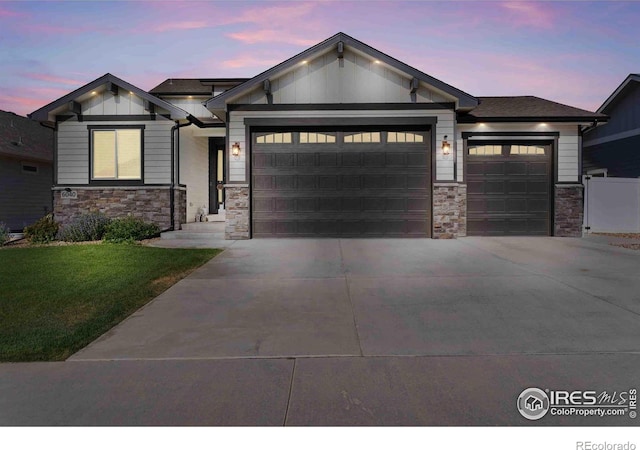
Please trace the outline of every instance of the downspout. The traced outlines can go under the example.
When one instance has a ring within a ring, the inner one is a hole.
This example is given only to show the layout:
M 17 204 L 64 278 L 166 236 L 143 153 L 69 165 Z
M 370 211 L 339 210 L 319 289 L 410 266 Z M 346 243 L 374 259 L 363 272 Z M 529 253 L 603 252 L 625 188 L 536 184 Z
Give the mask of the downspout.
M 191 121 L 181 125 L 177 119 L 174 126 L 171 129 L 171 176 L 170 199 L 170 231 L 175 230 L 175 198 L 176 176 L 176 167 L 179 171 L 179 160 L 176 162 L 179 157 L 179 128 L 191 125 Z M 177 133 L 177 140 L 176 137 L 176 131 Z
M 57 185 L 57 148 L 57 120 L 54 125 L 50 125 L 44 122 L 38 122 L 42 127 L 47 128 L 53 130 L 53 145 L 52 178 L 51 182 L 53 186 Z M 55 192 L 51 188 L 51 209 L 50 213 L 53 215 L 55 200 Z M 28 115 L 30 119 L 31 117 Z

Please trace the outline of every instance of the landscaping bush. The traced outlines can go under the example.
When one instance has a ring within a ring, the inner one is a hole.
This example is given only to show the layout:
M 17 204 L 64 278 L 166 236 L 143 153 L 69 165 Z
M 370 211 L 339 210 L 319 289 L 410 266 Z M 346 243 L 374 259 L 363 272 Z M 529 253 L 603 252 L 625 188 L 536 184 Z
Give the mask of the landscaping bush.
M 10 231 L 8 227 L 2 222 L 0 222 L 0 246 L 4 245 L 9 239 L 9 235 Z
M 55 240 L 58 232 L 59 226 L 55 221 L 52 214 L 48 214 L 30 226 L 24 228 L 24 234 L 27 239 L 34 243 L 47 243 Z
M 124 242 L 133 242 L 151 238 L 157 236 L 160 231 L 158 226 L 154 224 L 145 222 L 140 219 L 129 216 L 128 217 L 113 219 L 107 226 L 104 236 L 104 240 L 107 242 L 119 243 Z
M 60 230 L 58 236 L 59 240 L 75 242 L 102 240 L 107 226 L 111 220 L 102 213 L 92 212 L 75 217 L 69 225 L 64 225 Z

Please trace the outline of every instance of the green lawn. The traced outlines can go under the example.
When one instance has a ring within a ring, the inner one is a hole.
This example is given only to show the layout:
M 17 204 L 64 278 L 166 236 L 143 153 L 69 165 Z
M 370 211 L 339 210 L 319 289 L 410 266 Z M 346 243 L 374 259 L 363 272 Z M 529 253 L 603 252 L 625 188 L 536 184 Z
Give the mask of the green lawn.
M 98 337 L 193 270 L 221 252 L 214 249 L 163 249 L 136 245 L 91 244 L 83 245 L 0 249 L 0 361 L 40 361 L 63 360 Z

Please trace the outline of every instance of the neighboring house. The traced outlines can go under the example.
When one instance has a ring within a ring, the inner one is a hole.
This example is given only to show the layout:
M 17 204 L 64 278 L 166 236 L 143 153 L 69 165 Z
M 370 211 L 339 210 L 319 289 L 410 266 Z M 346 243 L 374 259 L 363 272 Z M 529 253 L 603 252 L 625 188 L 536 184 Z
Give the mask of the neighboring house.
M 58 143 L 54 193 L 55 218 L 63 222 L 84 211 L 97 209 L 114 216 L 130 213 L 158 223 L 164 229 L 179 228 L 181 223 L 193 221 L 203 206 L 214 214 L 224 201 L 227 239 L 298 236 L 379 236 L 452 238 L 468 235 L 582 235 L 582 186 L 580 182 L 580 128 L 608 117 L 535 97 L 475 97 L 403 63 L 341 32 L 250 79 L 169 79 L 147 93 L 109 73 L 29 115 L 32 119 L 55 125 Z M 70 190 L 78 194 L 75 199 L 61 193 Z
M 28 119 L 10 112 L 0 111 L 0 222 L 4 222 L 12 232 L 21 232 L 25 226 L 31 225 L 37 220 L 52 211 L 52 194 L 51 189 L 53 182 L 52 172 L 54 143 L 52 130 Z
M 583 173 L 613 177 L 633 178 L 640 177 L 640 74 L 630 74 L 596 112 L 608 115 L 610 119 L 607 123 L 585 131 L 583 137 Z

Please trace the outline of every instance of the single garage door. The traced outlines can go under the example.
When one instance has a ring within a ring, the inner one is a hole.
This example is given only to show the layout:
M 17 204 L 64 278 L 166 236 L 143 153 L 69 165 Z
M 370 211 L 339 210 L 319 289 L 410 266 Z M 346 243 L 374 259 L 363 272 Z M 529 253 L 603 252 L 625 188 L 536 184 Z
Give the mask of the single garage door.
M 470 143 L 467 148 L 467 186 L 468 191 L 467 204 L 467 223 L 469 235 L 550 235 L 550 230 L 551 152 L 551 144 L 515 142 L 506 144 L 502 143 Z
M 429 131 L 378 128 L 373 130 L 354 129 L 328 130 L 285 130 L 252 132 L 252 237 L 426 237 L 430 235 L 431 198 L 430 145 L 431 140 Z

